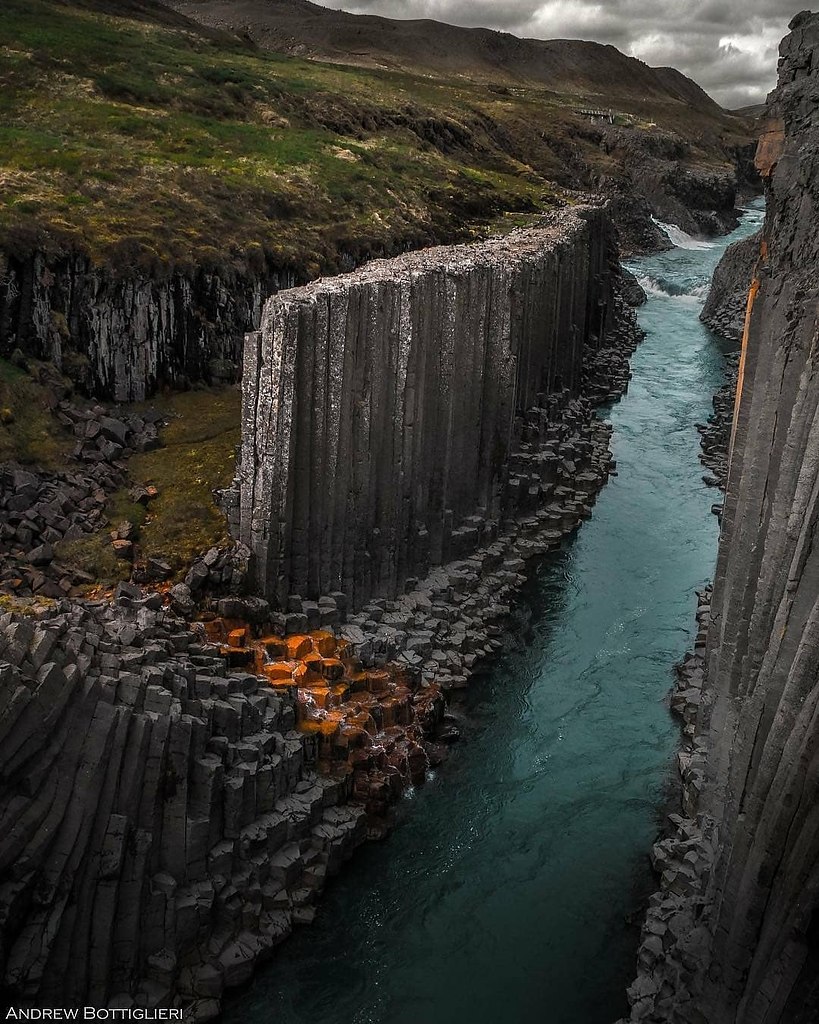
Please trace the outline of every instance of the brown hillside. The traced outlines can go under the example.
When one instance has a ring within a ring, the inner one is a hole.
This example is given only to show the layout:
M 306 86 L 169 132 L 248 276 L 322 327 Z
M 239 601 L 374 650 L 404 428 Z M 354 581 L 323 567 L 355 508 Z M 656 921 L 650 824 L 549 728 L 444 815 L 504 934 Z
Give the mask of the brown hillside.
M 428 20 L 395 20 L 328 9 L 304 0 L 167 0 L 172 7 L 206 25 L 235 32 L 253 40 L 260 47 L 320 60 L 406 71 L 424 71 L 444 76 L 458 76 L 513 85 L 541 86 L 560 93 L 573 93 L 606 106 L 615 101 L 640 108 L 652 102 L 686 104 L 704 115 L 719 119 L 727 115 L 700 87 L 673 68 L 653 68 L 618 51 L 615 47 L 586 41 L 526 39 L 493 30 L 464 28 Z

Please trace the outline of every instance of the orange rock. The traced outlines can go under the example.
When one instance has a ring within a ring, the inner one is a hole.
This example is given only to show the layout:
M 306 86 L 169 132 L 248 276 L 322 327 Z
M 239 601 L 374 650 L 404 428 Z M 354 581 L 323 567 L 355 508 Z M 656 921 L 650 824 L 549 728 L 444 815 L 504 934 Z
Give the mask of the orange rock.
M 337 641 L 333 634 L 326 631 L 320 630 L 310 634 L 314 647 L 315 652 L 323 657 L 330 657 L 336 655 Z
M 264 665 L 262 669 L 263 674 L 272 682 L 281 680 L 285 680 L 291 684 L 293 680 L 293 666 L 288 662 L 273 662 Z
M 295 662 L 293 668 L 293 678 L 295 683 L 300 686 L 304 686 L 308 685 L 311 678 L 310 672 L 307 666 L 302 662 Z
M 771 176 L 784 149 L 784 123 L 781 118 L 769 118 L 764 125 L 760 135 L 755 158 L 755 165 L 763 179 Z
M 343 704 L 349 699 L 350 691 L 348 684 L 341 682 L 332 686 L 332 691 L 336 700 L 337 704 Z
M 366 691 L 368 687 L 368 678 L 367 673 L 360 671 L 349 675 L 349 682 L 352 692 Z
M 313 653 L 304 657 L 303 662 L 307 669 L 306 680 L 321 682 L 324 678 L 322 670 L 323 660 L 320 655 Z
M 294 635 L 286 638 L 287 654 L 289 659 L 302 659 L 313 652 L 313 644 L 311 638 L 305 635 Z
M 279 660 L 287 657 L 288 653 L 287 643 L 282 639 L 278 637 L 267 637 L 260 640 L 259 643 L 263 648 L 268 657 L 272 660 Z
M 247 644 L 249 637 L 249 631 L 245 626 L 231 631 L 228 635 L 228 642 L 230 646 L 237 648 L 244 648 Z
M 338 658 L 326 657 L 321 660 L 320 669 L 322 675 L 329 680 L 336 681 L 344 677 L 344 665 Z
M 330 738 L 334 738 L 339 730 L 339 722 L 328 717 L 324 719 L 317 719 L 304 723 L 304 727 L 303 731 L 310 733 L 317 733 L 324 737 Z
M 367 672 L 367 686 L 371 693 L 384 693 L 388 691 L 390 682 L 390 677 L 389 673 L 383 670 L 373 670 Z

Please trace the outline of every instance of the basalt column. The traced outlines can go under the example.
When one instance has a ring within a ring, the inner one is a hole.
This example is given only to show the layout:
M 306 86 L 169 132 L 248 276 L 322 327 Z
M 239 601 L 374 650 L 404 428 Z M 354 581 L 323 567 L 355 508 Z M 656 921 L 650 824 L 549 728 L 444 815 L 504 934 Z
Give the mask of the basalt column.
M 245 349 L 243 432 L 241 463 L 241 537 L 251 550 L 253 579 L 259 592 L 282 603 L 291 593 L 311 598 L 342 591 L 355 606 L 374 596 L 390 596 L 401 590 L 406 580 L 453 556 L 453 538 L 474 517 L 499 521 L 506 510 L 507 459 L 514 445 L 516 416 L 542 401 L 546 393 L 579 387 L 584 345 L 600 346 L 605 335 L 610 299 L 613 246 L 605 210 L 586 208 L 550 217 L 543 226 L 482 243 L 433 249 L 371 264 L 354 273 L 278 294 L 266 304 L 261 330 L 248 336 Z
M 714 875 L 713 950 L 704 1006 L 713 1006 L 709 1021 L 789 1022 L 816 1020 L 819 1013 L 819 549 L 815 541 L 819 515 L 819 364 L 817 349 L 819 245 L 819 191 L 817 187 L 819 132 L 819 15 L 797 16 L 781 49 L 780 80 L 771 105 L 784 124 L 781 156 L 769 144 L 760 151 L 763 173 L 768 175 L 768 207 L 757 278 L 752 287 L 722 540 L 713 603 L 709 674 L 716 695 L 710 726 L 713 753 L 705 808 L 719 821 L 720 847 Z
M 687 736 L 693 740 L 680 754 L 685 816 L 671 816 L 675 832 L 654 847 L 654 863 L 662 871 L 662 889 L 650 901 L 638 963 L 638 977 L 630 989 L 632 1020 L 681 1024 L 805 1024 L 819 1020 L 819 547 L 815 541 L 819 522 L 819 156 L 819 15 L 798 14 L 781 48 L 779 84 L 769 100 L 770 125 L 760 145 L 756 161 L 766 182 L 766 213 L 747 309 L 717 571 L 710 606 L 704 601 L 700 617 L 708 624 L 704 661 L 698 652 L 679 668 L 683 689 L 674 699 L 685 711 Z

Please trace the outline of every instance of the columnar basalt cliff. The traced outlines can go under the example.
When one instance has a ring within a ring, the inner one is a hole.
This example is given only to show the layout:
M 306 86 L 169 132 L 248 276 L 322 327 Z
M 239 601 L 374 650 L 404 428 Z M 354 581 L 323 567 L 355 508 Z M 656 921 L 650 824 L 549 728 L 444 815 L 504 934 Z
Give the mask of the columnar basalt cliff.
M 673 817 L 674 833 L 654 848 L 664 888 L 652 898 L 640 953 L 640 974 L 631 989 L 632 1020 L 703 1022 L 719 1024 L 794 1024 L 816 1020 L 819 1012 L 819 827 L 817 823 L 817 779 L 819 775 L 819 633 L 817 629 L 819 554 L 813 541 L 819 517 L 819 394 L 816 389 L 819 244 L 819 197 L 816 156 L 819 139 L 819 15 L 799 14 L 781 48 L 779 84 L 770 100 L 778 128 L 761 144 L 757 162 L 767 181 L 767 214 L 748 305 L 719 557 L 713 595 L 704 597 L 697 651 L 681 668 L 675 703 L 684 716 L 689 743 L 681 755 L 685 817 Z
M 350 790 L 347 776 L 315 775 L 315 738 L 294 731 L 296 712 L 293 689 L 269 687 L 266 678 L 233 670 L 200 626 L 195 633 L 164 606 L 162 597 L 124 583 L 116 605 L 67 603 L 35 619 L 0 615 L 0 988 L 17 1006 L 73 1006 L 150 1007 L 189 1004 L 200 1019 L 214 1016 L 223 987 L 246 981 L 252 969 L 300 921 L 311 920 L 314 893 L 366 835 L 363 807 L 342 805 Z M 301 639 L 303 651 L 338 649 L 329 633 Z
M 603 349 L 614 306 L 615 246 L 605 210 L 590 207 L 552 216 L 540 227 L 474 245 L 434 249 L 372 264 L 355 273 L 275 296 L 265 307 L 261 332 L 250 335 L 245 348 L 240 537 L 251 550 L 251 573 L 258 590 L 284 607 L 289 594 L 313 599 L 341 591 L 356 608 L 373 596 L 394 597 L 410 579 L 475 548 L 495 524 L 523 509 L 538 467 L 548 468 L 555 451 L 534 450 L 517 469 L 509 460 L 521 440 L 534 440 L 537 429 L 523 420 L 527 410 L 559 404 L 560 395 L 579 392 L 586 348 Z
M 87 392 L 123 401 L 139 401 L 154 393 L 159 386 L 187 387 L 193 381 L 225 382 L 237 379 L 243 332 L 258 326 L 263 302 L 272 291 L 294 285 L 293 272 L 222 270 L 167 270 L 160 273 L 130 271 L 117 274 L 78 253 L 52 257 L 37 249 L 29 255 L 0 255 L 0 355 L 8 357 L 16 347 L 28 355 L 52 361 Z

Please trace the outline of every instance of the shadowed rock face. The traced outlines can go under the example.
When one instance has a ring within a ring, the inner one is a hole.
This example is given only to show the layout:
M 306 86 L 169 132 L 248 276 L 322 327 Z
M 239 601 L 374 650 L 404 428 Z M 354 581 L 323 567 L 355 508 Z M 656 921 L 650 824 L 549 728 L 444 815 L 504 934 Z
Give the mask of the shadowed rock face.
M 730 245 L 715 270 L 707 298 L 700 316 L 701 321 L 714 332 L 724 338 L 739 342 L 743 334 L 748 294 L 759 252 L 761 238 L 758 233 Z
M 766 179 L 767 209 L 746 322 L 718 565 L 711 603 L 700 608 L 709 629 L 698 654 L 681 670 L 694 696 L 686 730 L 693 742 L 680 755 L 685 817 L 672 816 L 675 833 L 654 847 L 654 862 L 662 871 L 662 890 L 651 899 L 640 953 L 638 978 L 629 990 L 633 1021 L 668 1021 L 707 1024 L 802 1024 L 819 1020 L 819 548 L 814 542 L 819 518 L 819 365 L 817 353 L 819 224 L 819 15 L 804 13 L 796 17 L 782 45 L 779 84 L 771 98 L 771 114 L 783 129 L 768 134 L 760 148 L 759 167 Z
M 488 519 L 497 521 L 513 512 L 521 481 L 509 474 L 508 457 L 516 442 L 516 416 L 544 403 L 546 394 L 579 389 L 585 344 L 601 346 L 610 312 L 614 248 L 605 211 L 590 208 L 553 217 L 545 226 L 473 245 L 434 249 L 372 264 L 355 273 L 276 295 L 266 306 L 260 332 L 249 335 L 245 351 L 240 535 L 252 552 L 252 571 L 258 591 L 281 602 L 292 592 L 312 598 L 340 590 L 358 607 L 372 595 L 393 596 L 408 577 L 422 575 L 432 565 L 460 556 Z
M 141 401 L 162 386 L 184 387 L 192 381 L 233 382 L 239 362 L 242 332 L 257 325 L 265 296 L 280 287 L 294 284 L 292 273 L 272 271 L 258 274 L 173 271 L 161 277 L 147 273 L 117 276 L 78 254 L 49 259 L 41 252 L 0 258 L 0 354 L 7 357 L 16 347 L 36 357 L 50 360 L 86 392 L 123 401 Z
M 819 392 L 816 385 L 819 242 L 819 194 L 816 153 L 819 142 L 819 15 L 799 14 L 781 48 L 780 79 L 772 104 L 785 123 L 784 146 L 778 159 L 767 159 L 769 205 L 763 236 L 763 255 L 752 291 L 755 295 L 748 325 L 709 642 L 709 678 L 716 694 L 709 727 L 713 752 L 704 808 L 720 822 L 720 847 L 714 875 L 713 960 L 705 995 L 716 1020 L 772 1022 L 816 1019 L 819 1003 L 819 592 L 819 551 L 813 541 L 819 518 Z

